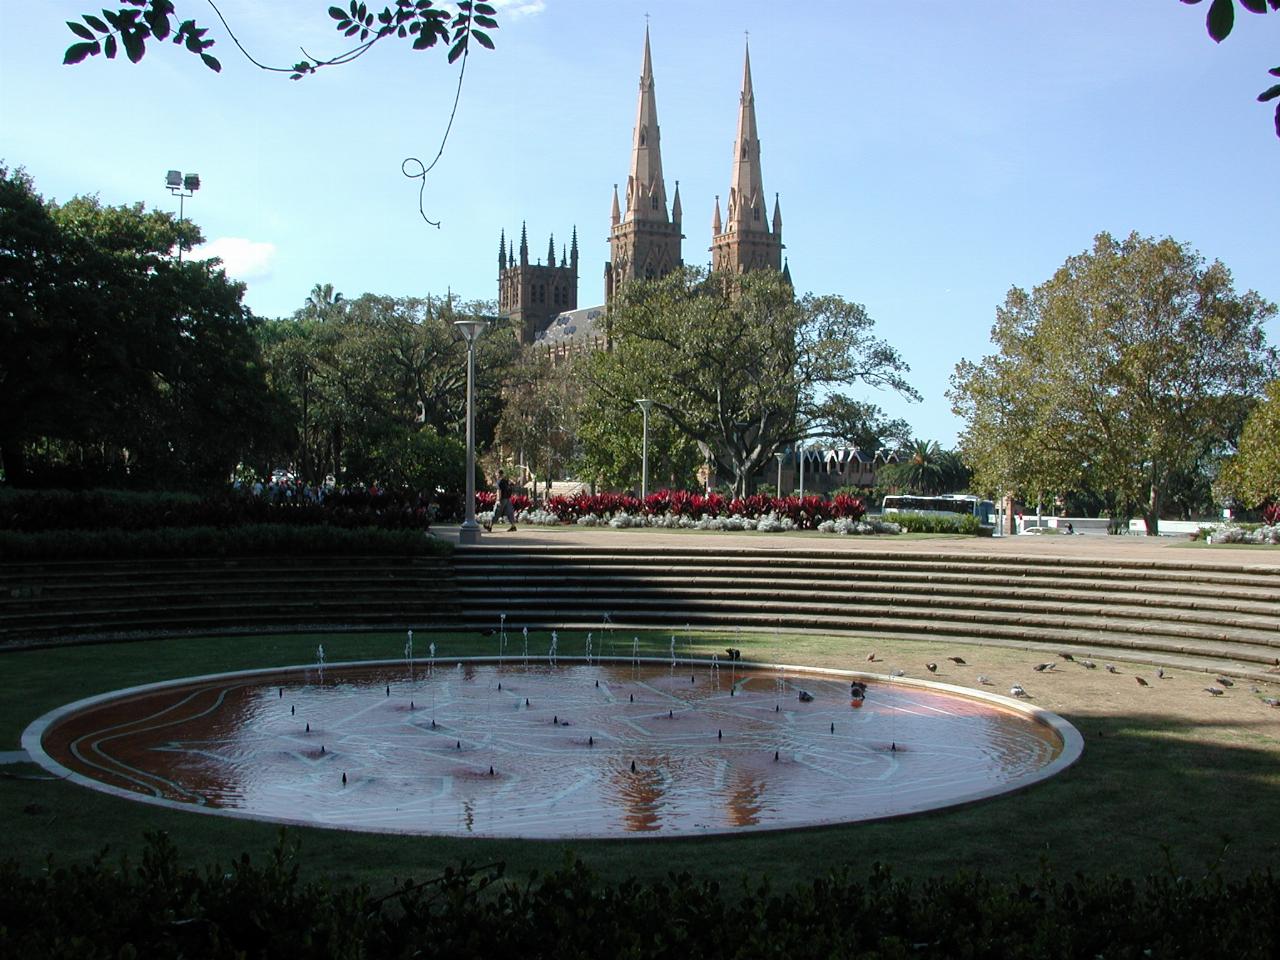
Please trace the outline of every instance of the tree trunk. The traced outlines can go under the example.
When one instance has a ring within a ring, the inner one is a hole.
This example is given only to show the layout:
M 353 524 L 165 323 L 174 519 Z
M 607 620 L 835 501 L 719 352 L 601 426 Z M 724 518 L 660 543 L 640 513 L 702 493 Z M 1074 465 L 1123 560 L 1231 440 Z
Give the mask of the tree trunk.
M 1162 492 L 1160 486 L 1153 482 L 1150 488 L 1148 505 L 1143 515 L 1147 536 L 1159 536 L 1159 519 L 1162 501 Z

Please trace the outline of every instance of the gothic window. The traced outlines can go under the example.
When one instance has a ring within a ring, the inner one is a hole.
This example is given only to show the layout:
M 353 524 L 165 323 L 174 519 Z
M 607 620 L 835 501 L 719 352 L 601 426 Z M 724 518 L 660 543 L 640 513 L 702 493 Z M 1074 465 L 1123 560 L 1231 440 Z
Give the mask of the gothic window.
M 646 132 L 642 129 L 640 133 L 640 146 L 642 147 L 646 145 Z
M 760 208 L 756 207 L 758 208 L 753 208 L 753 220 L 757 222 L 760 220 Z

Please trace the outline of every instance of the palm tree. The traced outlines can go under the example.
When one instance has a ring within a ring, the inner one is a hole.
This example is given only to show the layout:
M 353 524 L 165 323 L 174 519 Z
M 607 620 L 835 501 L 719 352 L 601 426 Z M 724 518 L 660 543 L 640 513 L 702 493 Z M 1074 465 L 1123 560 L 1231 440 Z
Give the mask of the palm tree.
M 333 283 L 315 284 L 312 289 L 303 308 L 303 312 L 307 317 L 315 319 L 326 319 L 337 305 L 344 300 L 343 294 L 335 292 Z

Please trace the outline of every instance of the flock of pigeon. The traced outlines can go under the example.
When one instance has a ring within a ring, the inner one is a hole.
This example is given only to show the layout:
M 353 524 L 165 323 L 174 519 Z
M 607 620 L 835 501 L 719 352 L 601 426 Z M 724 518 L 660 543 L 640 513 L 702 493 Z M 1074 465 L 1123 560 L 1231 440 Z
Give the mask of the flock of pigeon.
M 1204 692 L 1214 697 L 1223 696 L 1226 690 L 1235 686 L 1235 681 L 1225 676 L 1220 675 L 1215 677 L 1216 686 L 1203 687 Z M 1071 653 L 1064 652 L 1057 654 L 1063 662 L 1074 663 L 1087 670 L 1095 670 L 1099 666 L 1094 660 L 1083 658 L 1078 659 Z M 1249 692 L 1258 696 L 1265 705 L 1280 709 L 1280 698 L 1262 695 L 1262 689 L 1252 684 Z M 1048 673 L 1056 670 L 1060 661 L 1047 661 L 1036 664 L 1032 669 L 1039 673 Z M 1014 684 L 1010 690 L 1010 695 L 1016 698 L 1029 698 L 1030 696 L 1021 684 Z M 1156 680 L 1168 680 L 1173 679 L 1162 667 L 1155 667 Z M 1135 682 L 1141 687 L 1151 687 L 1151 682 L 1142 676 L 1134 675 Z M 958 656 L 951 656 L 946 659 L 959 666 L 966 666 L 968 661 Z M 981 686 L 994 686 L 990 678 L 980 674 L 976 680 Z M 1109 663 L 1104 665 L 1106 672 L 1120 676 L 1121 671 L 1114 665 Z M 938 672 L 937 662 L 927 662 L 924 667 L 932 675 Z M 873 651 L 866 658 L 869 663 L 882 662 Z M 905 676 L 905 670 L 895 669 L 890 674 L 895 677 Z M 861 685 L 864 692 L 866 685 Z M 855 687 L 859 685 L 855 680 Z

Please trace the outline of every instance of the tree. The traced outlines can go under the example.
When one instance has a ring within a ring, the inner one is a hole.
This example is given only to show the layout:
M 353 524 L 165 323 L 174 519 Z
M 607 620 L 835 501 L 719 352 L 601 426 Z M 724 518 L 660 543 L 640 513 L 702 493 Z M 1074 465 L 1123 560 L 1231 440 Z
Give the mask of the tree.
M 657 417 L 688 440 L 702 445 L 717 468 L 733 476 L 736 490 L 745 493 L 754 474 L 781 449 L 802 439 L 831 436 L 835 412 L 848 413 L 848 400 L 836 390 L 857 384 L 894 389 L 908 397 L 919 398 L 903 377 L 908 368 L 894 349 L 871 334 L 874 324 L 862 307 L 834 296 L 797 296 L 779 273 L 767 270 L 733 277 L 687 268 L 659 279 L 634 281 L 625 286 L 608 314 L 613 349 L 595 355 L 588 366 L 589 391 L 585 417 L 605 424 L 632 417 L 636 398 L 652 398 L 651 432 Z
M 456 12 L 434 4 L 433 0 L 396 0 L 379 13 L 370 11 L 365 3 L 352 0 L 347 8 L 329 6 L 328 14 L 342 38 L 357 40 L 356 46 L 332 58 L 320 58 L 303 51 L 304 58 L 290 67 L 266 65 L 250 55 L 237 39 L 216 5 L 210 3 L 242 55 L 262 70 L 289 74 L 294 81 L 316 72 L 320 68 L 350 63 L 381 41 L 388 38 L 409 41 L 414 51 L 433 49 L 438 43 L 451 44 L 448 55 L 450 64 L 467 54 L 472 39 L 491 50 L 495 46 L 485 30 L 498 29 L 494 8 L 488 3 L 458 0 Z M 99 54 L 113 60 L 121 50 L 135 64 L 145 56 L 147 42 L 168 40 L 200 58 L 206 67 L 220 73 L 222 63 L 208 51 L 216 42 L 207 38 L 208 29 L 198 25 L 194 19 L 183 20 L 177 12 L 174 0 L 122 0 L 123 5 L 114 11 L 102 9 L 102 17 L 84 13 L 79 21 L 67 21 L 67 26 L 77 39 L 65 52 L 64 64 L 76 64 Z
M 1211 38 L 1217 43 L 1223 41 L 1233 30 L 1235 22 L 1235 11 L 1233 0 L 1212 0 L 1206 19 L 1206 28 Z M 1239 0 L 1241 6 L 1251 13 L 1264 14 L 1268 12 L 1268 5 L 1272 11 L 1280 10 L 1280 0 Z M 1280 84 L 1274 84 L 1257 96 L 1258 102 L 1265 102 L 1280 98 Z M 1278 102 L 1275 113 L 1275 126 L 1276 136 L 1280 138 L 1280 102 Z M 1275 67 L 1268 71 L 1272 77 L 1280 77 L 1280 67 Z M 1181 0 L 1187 4 L 1198 4 L 1203 0 Z
M 574 455 L 578 430 L 577 417 L 581 399 L 580 380 L 575 369 L 582 358 L 575 358 L 556 364 L 547 353 L 536 348 L 528 351 L 510 368 L 502 392 L 504 406 L 495 434 L 496 443 L 524 464 L 535 479 L 540 476 L 549 481 L 564 472 Z
M 243 286 L 228 279 L 215 260 L 178 262 L 170 253 L 180 241 L 200 239 L 191 222 L 177 223 L 169 213 L 144 212 L 142 205 L 106 207 L 93 198 L 77 197 L 63 205 L 43 202 L 26 173 L 0 168 L 0 420 L 0 453 L 9 482 L 23 484 L 56 472 L 64 481 L 196 485 L 223 479 L 243 454 L 262 441 L 262 425 L 271 423 L 269 399 L 253 335 L 255 321 L 242 304 Z
M 293 441 L 283 453 L 313 482 L 330 473 L 353 481 L 377 479 L 377 451 L 386 447 L 385 440 L 422 425 L 445 437 L 461 437 L 465 431 L 466 350 L 451 321 L 460 316 L 488 314 L 489 304 L 480 303 L 455 306 L 450 298 L 394 298 L 367 294 L 353 300 L 338 300 L 325 285 L 317 285 L 307 303 L 292 319 L 267 324 L 261 333 L 272 384 L 295 424 Z M 477 346 L 477 438 L 482 446 L 491 441 L 501 407 L 500 386 L 517 348 L 510 330 L 500 325 L 481 338 Z
M 942 449 L 936 441 L 914 440 L 898 453 L 898 459 L 882 467 L 877 478 L 879 486 L 889 487 L 909 493 L 932 495 L 961 491 L 967 488 L 971 474 L 958 455 L 952 451 Z
M 1141 511 L 1149 534 L 1156 534 L 1171 482 L 1180 471 L 1191 471 L 1206 453 L 1234 436 L 1250 399 L 1276 368 L 1277 353 L 1266 345 L 1263 325 L 1277 309 L 1252 291 L 1236 295 L 1229 272 L 1219 261 L 1207 265 L 1199 254 L 1171 239 L 1156 240 L 1133 234 L 1121 242 L 1104 233 L 1096 236 L 1093 249 L 1072 257 L 1046 282 L 1029 294 L 1015 287 L 998 310 L 991 338 L 998 352 L 977 363 L 965 360 L 957 366 L 948 395 L 955 413 L 966 421 L 960 447 L 982 489 L 1035 496 L 1090 489 L 1104 495 L 1114 518 Z
M 1262 399 L 1249 414 L 1240 437 L 1238 452 L 1224 463 L 1221 475 L 1221 487 L 1224 493 L 1252 508 L 1270 502 L 1280 502 L 1280 378 L 1268 384 Z

